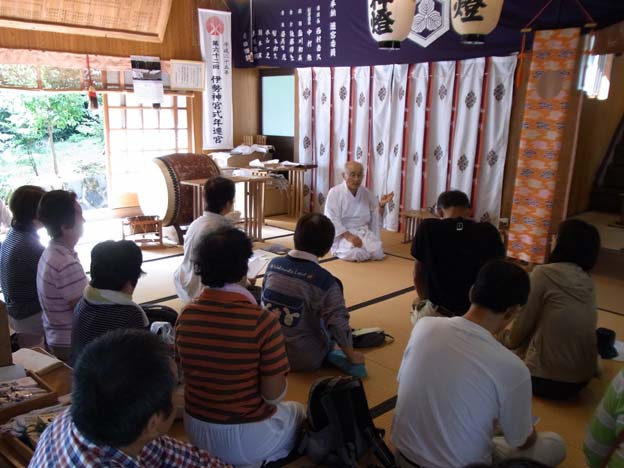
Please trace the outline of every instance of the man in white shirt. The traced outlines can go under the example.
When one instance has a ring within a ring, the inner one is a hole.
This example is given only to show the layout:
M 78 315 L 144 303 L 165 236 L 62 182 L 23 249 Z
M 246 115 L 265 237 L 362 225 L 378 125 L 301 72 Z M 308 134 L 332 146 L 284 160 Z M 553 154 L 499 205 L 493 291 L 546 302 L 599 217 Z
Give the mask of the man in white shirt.
M 345 169 L 343 174 L 344 182 L 330 189 L 327 198 L 325 208 L 325 215 L 333 222 L 336 232 L 335 239 L 330 252 L 342 260 L 353 261 L 381 260 L 384 256 L 380 233 L 381 224 L 380 219 L 383 214 L 385 205 L 393 200 L 394 192 L 382 196 L 380 202 L 369 190 L 361 186 L 363 179 L 363 167 L 359 162 L 350 161 L 345 164 Z
M 530 287 L 528 275 L 520 266 L 500 260 L 493 260 L 481 268 L 470 293 L 471 307 L 463 317 L 424 317 L 414 326 L 399 372 L 398 399 L 393 424 L 392 441 L 397 449 L 397 463 L 401 468 L 417 466 L 429 468 L 463 467 L 475 463 L 489 463 L 513 457 L 526 457 L 553 467 L 565 459 L 565 444 L 557 434 L 535 432 L 531 409 L 532 399 L 530 373 L 522 361 L 498 342 L 493 335 L 504 329 L 526 303 Z M 503 435 L 495 438 L 497 428 Z
M 185 302 L 190 302 L 195 298 L 199 296 L 203 288 L 200 276 L 195 273 L 193 260 L 195 248 L 199 244 L 202 237 L 224 227 L 231 227 L 231 221 L 225 216 L 233 210 L 235 194 L 235 186 L 232 181 L 223 177 L 215 177 L 208 179 L 204 187 L 204 196 L 205 210 L 202 216 L 193 221 L 189 227 L 185 236 L 184 247 L 184 255 L 182 263 L 174 273 L 174 282 L 177 294 Z

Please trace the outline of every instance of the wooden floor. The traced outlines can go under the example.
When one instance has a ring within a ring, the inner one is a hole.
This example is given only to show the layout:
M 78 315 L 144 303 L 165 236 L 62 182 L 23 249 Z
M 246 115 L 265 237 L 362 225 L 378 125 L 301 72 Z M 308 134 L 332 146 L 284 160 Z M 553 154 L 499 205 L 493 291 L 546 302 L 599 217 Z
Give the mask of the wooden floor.
M 411 278 L 413 265 L 409 252 L 409 245 L 401 243 L 402 234 L 385 232 L 383 236 L 386 258 L 382 261 L 357 264 L 344 262 L 330 257 L 322 259 L 323 266 L 341 279 L 344 285 L 346 302 L 351 314 L 353 328 L 379 326 L 395 337 L 395 342 L 365 352 L 368 376 L 364 381 L 369 404 L 376 414 L 375 423 L 386 430 L 388 441 L 393 414 L 393 401 L 397 391 L 396 376 L 411 328 L 408 316 L 409 307 L 414 297 Z M 555 403 L 534 397 L 534 415 L 539 417 L 538 430 L 557 432 L 565 438 L 568 449 L 568 458 L 560 467 L 585 467 L 582 448 L 586 425 L 608 384 L 623 364 L 613 361 L 603 361 L 603 376 L 599 379 L 594 379 L 575 402 Z M 172 281 L 172 273 L 181 260 L 181 247 L 170 247 L 160 251 L 151 251 L 143 269 L 147 273 L 139 282 L 135 298 L 139 302 L 163 303 L 179 310 L 183 303 L 176 297 Z M 620 338 L 624 337 L 624 281 L 594 274 L 598 294 L 599 314 L 599 325 L 614 329 Z M 287 398 L 306 403 L 310 383 L 323 376 L 334 375 L 340 373 L 331 367 L 311 374 L 289 374 L 289 388 Z M 293 223 L 286 219 L 278 219 L 265 228 L 265 243 L 292 247 L 293 243 L 289 229 L 293 229 Z M 177 421 L 172 430 L 175 436 L 185 438 L 183 425 Z M 292 467 L 313 466 L 303 458 L 288 465 Z

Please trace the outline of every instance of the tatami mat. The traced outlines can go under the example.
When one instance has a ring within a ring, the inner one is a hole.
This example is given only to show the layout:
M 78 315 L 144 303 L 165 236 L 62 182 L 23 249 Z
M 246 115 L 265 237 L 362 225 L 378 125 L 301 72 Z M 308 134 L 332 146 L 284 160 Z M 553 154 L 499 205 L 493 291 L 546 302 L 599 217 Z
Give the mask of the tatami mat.
M 409 310 L 416 293 L 410 292 L 382 302 L 354 311 L 350 315 L 350 324 L 354 328 L 380 327 L 387 333 L 394 337 L 395 341 L 378 348 L 363 349 L 367 362 L 374 362 L 392 370 L 396 373 L 399 369 L 404 350 L 408 342 L 412 327 L 409 317 Z
M 598 308 L 622 314 L 624 314 L 624 280 L 615 279 L 599 275 L 593 274 L 592 276 L 595 285 Z
M 341 260 L 332 261 L 323 264 L 324 267 L 343 282 L 345 298 L 348 307 L 386 295 L 412 286 L 413 282 L 411 275 L 412 263 L 403 259 L 388 256 L 380 261 L 361 263 L 346 262 Z
M 142 268 L 145 273 L 139 280 L 133 296 L 135 302 L 139 303 L 155 301 L 167 297 L 176 295 L 173 279 L 174 272 L 181 263 L 182 257 L 172 257 L 152 262 L 144 263 Z

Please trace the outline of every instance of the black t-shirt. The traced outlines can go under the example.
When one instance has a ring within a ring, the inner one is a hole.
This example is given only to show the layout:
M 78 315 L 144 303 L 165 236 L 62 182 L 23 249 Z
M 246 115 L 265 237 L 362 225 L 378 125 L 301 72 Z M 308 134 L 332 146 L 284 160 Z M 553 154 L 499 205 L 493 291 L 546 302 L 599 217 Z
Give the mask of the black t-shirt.
M 471 220 L 460 218 L 436 219 L 431 218 L 422 220 L 414 238 L 411 251 L 412 256 L 423 264 L 423 271 L 429 300 L 435 304 L 440 305 L 457 315 L 462 315 L 470 308 L 469 291 L 475 280 L 479 269 L 488 261 L 494 258 L 504 258 L 505 252 L 501 238 L 495 227 L 489 223 L 477 223 Z

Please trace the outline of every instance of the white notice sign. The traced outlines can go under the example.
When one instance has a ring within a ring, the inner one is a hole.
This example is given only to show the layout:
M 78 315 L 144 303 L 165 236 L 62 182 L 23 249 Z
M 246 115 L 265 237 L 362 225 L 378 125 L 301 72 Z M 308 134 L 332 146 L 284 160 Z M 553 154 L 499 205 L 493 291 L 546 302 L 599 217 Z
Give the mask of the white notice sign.
M 205 62 L 178 60 L 171 60 L 170 83 L 171 89 L 182 90 L 203 91 L 205 83 Z

